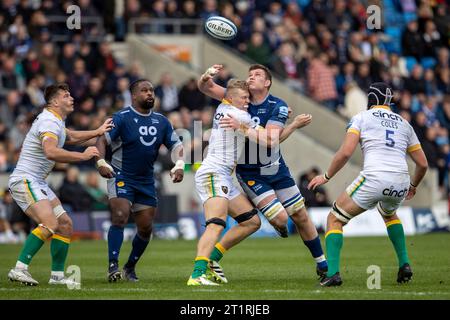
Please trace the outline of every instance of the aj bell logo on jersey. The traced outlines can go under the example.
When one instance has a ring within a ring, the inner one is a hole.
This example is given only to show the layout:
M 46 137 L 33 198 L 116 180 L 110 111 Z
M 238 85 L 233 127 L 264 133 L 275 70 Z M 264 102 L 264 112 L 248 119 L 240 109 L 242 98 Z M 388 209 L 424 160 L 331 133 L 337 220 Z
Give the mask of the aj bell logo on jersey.
M 140 140 L 141 143 L 146 146 L 150 146 L 154 144 L 157 138 L 156 137 L 157 131 L 156 127 L 152 126 L 146 127 L 148 126 L 140 126 L 139 129 L 139 134 L 141 135 Z M 149 142 L 148 142 L 143 138 L 146 137 L 149 136 L 150 136 L 154 138 Z

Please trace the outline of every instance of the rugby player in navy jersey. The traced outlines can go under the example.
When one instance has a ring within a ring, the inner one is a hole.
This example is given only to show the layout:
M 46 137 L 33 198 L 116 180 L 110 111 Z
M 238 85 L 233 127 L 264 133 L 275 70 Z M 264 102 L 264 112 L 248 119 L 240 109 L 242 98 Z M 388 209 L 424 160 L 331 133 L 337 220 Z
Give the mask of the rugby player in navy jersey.
M 125 108 L 113 115 L 114 128 L 96 141 L 100 156 L 97 160 L 97 165 L 99 172 L 103 177 L 108 178 L 108 192 L 112 224 L 108 233 L 108 250 L 109 258 L 108 281 L 114 282 L 123 278 L 129 281 L 138 281 L 135 270 L 135 265 L 144 252 L 150 240 L 157 201 L 153 168 L 160 146 L 165 145 L 171 152 L 175 165 L 170 174 L 174 183 L 180 183 L 183 179 L 183 172 L 184 166 L 182 145 L 172 126 L 166 117 L 152 110 L 155 98 L 153 85 L 147 80 L 141 79 L 130 84 L 130 90 L 132 97 L 132 105 Z M 137 232 L 132 243 L 132 250 L 122 272 L 119 267 L 119 255 L 123 239 L 124 227 L 127 223 L 130 214 L 132 214 L 137 227 Z M 111 166 L 104 159 L 107 144 L 111 149 L 112 155 Z

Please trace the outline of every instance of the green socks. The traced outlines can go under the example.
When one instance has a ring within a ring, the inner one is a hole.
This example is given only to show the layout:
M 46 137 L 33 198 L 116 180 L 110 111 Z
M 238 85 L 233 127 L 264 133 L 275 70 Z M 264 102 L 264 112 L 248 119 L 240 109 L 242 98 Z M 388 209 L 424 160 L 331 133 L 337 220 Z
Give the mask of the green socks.
M 32 259 L 36 253 L 37 253 L 44 243 L 45 239 L 46 240 L 39 227 L 33 230 L 28 237 L 20 254 L 18 260 L 19 261 L 26 265 L 29 265 Z
M 410 263 L 407 252 L 403 227 L 400 220 L 396 219 L 398 220 L 393 220 L 386 223 L 387 231 L 390 239 L 393 245 L 397 255 L 399 264 L 399 267 L 402 267 L 406 263 Z
M 51 243 L 52 271 L 64 271 L 65 264 L 68 253 L 70 243 L 70 239 L 60 235 L 54 234 Z
M 193 278 L 197 278 L 206 273 L 206 271 L 208 266 L 209 258 L 199 256 L 195 258 L 194 270 L 191 277 Z
M 328 267 L 327 277 L 330 277 L 339 272 L 340 258 L 340 253 L 343 243 L 343 232 L 340 230 L 331 230 L 327 232 L 325 238 L 327 255 Z
M 226 249 L 219 243 L 217 243 L 214 248 L 210 256 L 210 260 L 212 260 L 218 262 L 222 259 L 223 255 L 226 251 Z

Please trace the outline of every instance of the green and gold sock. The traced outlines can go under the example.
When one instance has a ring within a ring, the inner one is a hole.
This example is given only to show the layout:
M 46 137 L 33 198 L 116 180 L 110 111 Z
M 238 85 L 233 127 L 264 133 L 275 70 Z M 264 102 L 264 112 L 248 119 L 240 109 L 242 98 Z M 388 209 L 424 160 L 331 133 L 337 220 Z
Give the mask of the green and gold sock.
M 343 243 L 343 232 L 340 230 L 331 230 L 326 233 L 325 237 L 327 254 L 328 268 L 327 277 L 332 277 L 335 273 L 339 272 L 340 258 L 340 253 Z
M 210 260 L 212 260 L 218 262 L 222 259 L 224 254 L 227 250 L 219 243 L 217 243 L 214 248 L 210 256 Z
M 52 267 L 52 271 L 60 271 L 64 272 L 65 263 L 67 257 L 70 244 L 70 238 L 55 234 L 52 239 L 51 244 Z
M 206 257 L 199 256 L 195 258 L 194 269 L 194 270 L 191 276 L 193 277 L 191 278 L 197 278 L 201 276 L 203 274 L 205 274 L 208 266 L 209 259 Z
M 396 219 L 398 220 L 393 220 L 386 223 L 387 231 L 390 239 L 393 245 L 396 252 L 399 264 L 399 267 L 402 267 L 406 263 L 410 263 L 407 252 L 405 239 L 404 230 L 400 220 Z
M 19 261 L 26 265 L 29 265 L 31 261 L 34 256 L 40 249 L 44 243 L 46 239 L 42 232 L 42 230 L 38 227 L 37 226 L 30 234 L 27 238 L 23 248 L 19 256 L 18 261 Z

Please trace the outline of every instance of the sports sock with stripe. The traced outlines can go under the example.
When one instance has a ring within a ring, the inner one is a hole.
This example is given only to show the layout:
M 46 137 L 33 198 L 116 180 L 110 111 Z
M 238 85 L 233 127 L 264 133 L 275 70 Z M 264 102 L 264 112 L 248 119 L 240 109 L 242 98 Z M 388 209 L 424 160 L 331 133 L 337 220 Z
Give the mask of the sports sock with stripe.
M 27 238 L 25 243 L 19 256 L 18 261 L 26 265 L 29 265 L 31 261 L 34 256 L 40 249 L 44 243 L 46 239 L 40 228 L 41 227 L 36 227 L 30 234 Z
M 304 241 L 304 243 L 308 248 L 317 264 L 317 266 L 321 269 L 326 269 L 327 267 L 327 262 L 323 252 L 319 236 L 318 235 L 315 239 Z
M 51 252 L 52 260 L 52 272 L 64 272 L 65 263 L 67 257 L 70 244 L 70 238 L 58 235 L 54 235 L 52 239 L 50 248 Z
M 209 258 L 199 256 L 195 258 L 194 269 L 192 274 L 192 278 L 197 278 L 201 276 L 203 274 L 205 274 L 208 266 Z
M 210 256 L 210 260 L 212 260 L 218 262 L 222 259 L 224 254 L 227 250 L 219 243 L 216 243 L 216 244 Z
M 406 263 L 410 263 L 407 252 L 405 239 L 404 230 L 400 220 L 394 220 L 386 223 L 388 235 L 393 245 L 396 252 L 400 268 Z
M 340 252 L 342 248 L 343 242 L 343 234 L 341 230 L 330 230 L 325 237 L 326 242 L 326 246 L 328 265 L 328 269 L 327 276 L 330 277 L 334 275 L 335 273 L 339 272 L 340 262 Z

